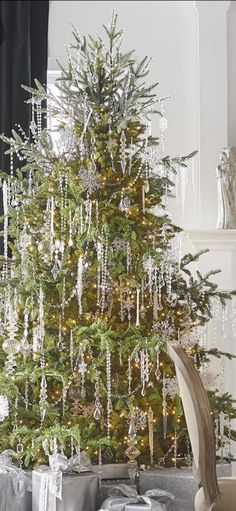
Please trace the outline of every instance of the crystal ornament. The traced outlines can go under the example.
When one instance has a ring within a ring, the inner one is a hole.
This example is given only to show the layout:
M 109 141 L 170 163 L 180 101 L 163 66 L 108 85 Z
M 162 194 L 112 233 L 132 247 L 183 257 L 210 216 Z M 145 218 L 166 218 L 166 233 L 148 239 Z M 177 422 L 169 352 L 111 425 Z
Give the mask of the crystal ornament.
M 153 464 L 154 444 L 154 416 L 153 411 L 151 407 L 149 407 L 148 412 L 148 422 L 149 440 L 149 444 L 150 458 L 150 462 L 152 466 Z
M 123 251 L 127 250 L 127 242 L 121 238 L 118 238 L 118 237 L 114 239 L 112 243 L 112 247 L 113 247 L 115 251 Z
M 95 171 L 91 169 L 93 168 L 85 169 L 81 168 L 83 169 L 79 169 L 78 176 L 83 187 L 88 193 L 90 195 L 96 192 L 100 187 L 99 180 L 98 182 L 98 177 L 95 173 Z
M 128 394 L 131 395 L 131 391 L 132 375 L 132 370 L 131 357 L 128 357 L 128 368 L 127 372 L 128 378 Z
M 20 235 L 19 244 L 19 249 L 21 253 L 21 254 L 26 252 L 27 247 L 31 244 L 31 237 L 27 232 L 27 226 L 24 226 L 24 227 L 21 237 Z
M 146 428 L 147 422 L 147 413 L 141 410 L 137 407 L 136 408 L 132 413 L 133 414 L 129 413 L 128 418 L 129 423 L 131 424 L 131 418 L 133 421 L 133 427 L 136 433 L 139 429 L 143 430 Z
M 79 312 L 79 315 L 82 315 L 83 310 L 82 303 L 83 285 L 83 256 L 81 255 L 78 260 L 77 271 L 77 296 Z
M 94 416 L 95 420 L 100 420 L 102 416 L 102 405 L 100 401 L 99 394 L 99 380 L 98 376 L 97 376 L 95 384 L 95 389 L 94 396 L 95 400 L 94 405 Z
M 166 381 L 165 372 L 163 369 L 163 375 L 162 394 L 162 404 L 163 422 L 163 435 L 164 439 L 166 439 L 167 431 L 167 402 L 166 400 L 167 396 Z
M 74 367 L 74 343 L 73 332 L 71 329 L 70 334 L 70 356 L 71 370 L 73 373 Z
M 147 350 L 144 350 L 144 349 L 140 351 L 140 365 L 141 387 L 142 385 L 141 391 L 141 395 L 144 396 L 146 395 L 146 383 L 150 382 L 149 381 L 149 356 Z
M 76 154 L 77 148 L 77 142 L 78 144 L 77 137 L 75 131 L 74 121 L 72 118 L 68 118 L 70 119 L 67 119 L 65 124 L 63 128 L 59 132 L 59 138 L 57 142 L 57 150 L 59 155 L 63 155 L 68 159 L 69 159 L 74 155 Z
M 40 394 L 39 405 L 41 421 L 41 425 L 44 422 L 46 413 L 46 409 L 47 393 L 47 383 L 45 374 L 43 374 L 41 379 Z
M 135 420 L 134 416 L 131 416 L 128 433 L 128 441 L 129 447 L 126 449 L 125 453 L 128 458 L 132 461 L 134 461 L 137 456 L 139 456 L 140 452 L 136 446 L 137 442 L 137 437 L 136 439 L 137 434 L 137 430 L 135 424 Z
M 80 348 L 79 354 L 80 362 L 78 367 L 78 371 L 81 375 L 81 397 L 84 399 L 86 397 L 85 386 L 85 375 L 87 371 L 87 363 L 85 363 L 84 356 L 84 352 L 82 348 Z
M 140 325 L 140 291 L 139 287 L 136 291 L 136 326 L 139 327 Z
M 179 387 L 178 383 L 177 378 L 165 378 L 165 383 L 166 395 L 168 395 L 173 399 L 177 396 L 175 395 L 180 395 Z
M 126 138 L 125 133 L 126 132 L 122 131 L 120 139 L 120 158 L 121 158 L 120 162 L 121 168 L 123 175 L 125 174 L 126 166 Z
M 7 397 L 3 395 L 0 395 L 0 422 L 2 422 L 6 419 L 5 418 L 9 417 L 9 403 Z
M 110 429 L 111 425 L 110 422 L 110 418 L 112 410 L 112 403 L 111 398 L 112 394 L 111 389 L 111 354 L 109 348 L 107 348 L 106 353 L 106 380 L 107 400 L 107 438 L 110 438 Z
M 4 223 L 4 236 L 3 234 L 4 242 L 4 254 L 5 264 L 7 264 L 8 256 L 8 184 L 4 179 L 2 187 L 3 199 L 3 203 Z
M 28 328 L 29 316 L 28 312 L 25 312 L 24 315 L 24 328 L 22 344 L 22 348 L 26 351 L 29 349 L 28 334 Z
M 130 206 L 130 201 L 129 197 L 125 196 L 124 197 L 122 193 L 122 197 L 119 204 L 119 210 L 122 212 L 127 212 Z
M 8 338 L 3 342 L 2 347 L 4 351 L 8 354 L 6 365 L 7 373 L 12 376 L 14 368 L 16 364 L 15 359 L 15 355 L 21 350 L 22 344 L 16 339 L 15 339 L 17 331 L 18 331 L 17 322 L 18 317 L 15 309 L 9 298 L 8 305 L 8 311 L 6 329 L 8 333 Z

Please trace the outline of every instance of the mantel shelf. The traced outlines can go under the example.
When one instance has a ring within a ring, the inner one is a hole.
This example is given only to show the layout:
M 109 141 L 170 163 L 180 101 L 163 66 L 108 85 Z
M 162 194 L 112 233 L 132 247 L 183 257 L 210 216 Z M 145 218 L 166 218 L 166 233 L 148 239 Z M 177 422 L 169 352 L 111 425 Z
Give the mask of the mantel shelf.
M 236 250 L 236 229 L 216 229 L 212 230 L 189 230 L 183 232 L 183 236 L 187 238 L 192 244 L 198 248 L 207 248 L 217 250 L 233 251 Z

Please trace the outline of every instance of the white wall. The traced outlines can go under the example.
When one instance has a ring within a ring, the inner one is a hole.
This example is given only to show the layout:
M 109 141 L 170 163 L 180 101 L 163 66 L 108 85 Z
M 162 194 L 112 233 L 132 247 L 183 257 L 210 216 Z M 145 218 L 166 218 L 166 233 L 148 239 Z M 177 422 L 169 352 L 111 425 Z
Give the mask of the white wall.
M 236 1 L 231 1 L 227 16 L 228 28 L 227 34 L 228 38 L 227 40 L 228 44 L 228 141 L 229 145 L 236 145 Z

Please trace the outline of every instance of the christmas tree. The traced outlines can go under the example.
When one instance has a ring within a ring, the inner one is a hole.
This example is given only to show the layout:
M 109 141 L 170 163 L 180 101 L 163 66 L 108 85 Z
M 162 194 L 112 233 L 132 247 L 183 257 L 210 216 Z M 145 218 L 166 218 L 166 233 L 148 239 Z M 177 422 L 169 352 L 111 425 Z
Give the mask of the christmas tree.
M 47 452 L 63 452 L 68 456 L 76 449 L 87 449 L 93 461 L 124 461 L 138 457 L 140 463 L 176 462 L 177 441 L 183 456 L 188 454 L 187 434 L 179 396 L 176 387 L 174 369 L 165 352 L 165 341 L 178 338 L 199 367 L 208 360 L 209 354 L 198 342 L 196 330 L 211 318 L 212 299 L 218 300 L 224 305 L 232 294 L 219 291 L 208 274 L 192 276 L 187 266 L 200 255 L 186 255 L 181 260 L 176 239 L 180 229 L 173 224 L 167 210 L 167 199 L 173 192 L 173 180 L 176 170 L 185 165 L 195 154 L 173 158 L 164 155 L 163 141 L 167 122 L 163 112 L 163 98 L 158 98 L 154 91 L 156 85 L 145 85 L 149 62 L 147 57 L 137 64 L 132 53 L 121 53 L 122 32 L 117 29 L 115 16 L 109 28 L 104 27 L 108 41 L 107 47 L 101 38 L 83 38 L 74 30 L 74 42 L 69 51 L 68 70 L 63 69 L 56 83 L 58 95 L 47 94 L 43 86 L 35 80 L 35 88 L 27 88 L 32 106 L 31 137 L 27 137 L 20 127 L 8 138 L 2 135 L 2 140 L 9 146 L 10 174 L 1 173 L 4 208 L 3 228 L 4 253 L 1 258 L 0 403 L 0 449 L 14 448 L 25 467 L 47 462 Z M 235 416 L 231 396 L 211 393 L 213 417 L 218 417 L 221 410 L 231 418 Z M 151 120 L 156 114 L 160 120 L 160 139 L 151 135 Z M 42 128 L 42 119 L 47 116 L 47 128 Z

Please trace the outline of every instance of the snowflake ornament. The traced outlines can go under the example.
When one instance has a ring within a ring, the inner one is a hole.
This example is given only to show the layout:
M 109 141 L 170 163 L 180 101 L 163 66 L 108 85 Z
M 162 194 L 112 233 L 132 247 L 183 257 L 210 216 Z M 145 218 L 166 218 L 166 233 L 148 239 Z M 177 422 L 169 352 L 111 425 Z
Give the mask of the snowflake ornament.
M 128 424 L 130 423 L 131 417 L 134 417 L 135 428 L 136 430 L 137 431 L 141 429 L 143 430 L 146 428 L 147 422 L 147 414 L 138 408 L 136 408 L 134 414 L 131 415 L 129 412 L 128 419 Z
M 155 266 L 154 264 L 154 260 L 151 256 L 147 256 L 149 257 L 144 261 L 143 266 L 145 271 L 150 272 L 152 272 L 153 271 Z
M 180 394 L 178 382 L 176 378 L 166 378 L 165 380 L 165 384 L 166 394 L 167 394 L 173 399 L 175 396 Z
M 163 341 L 169 341 L 173 333 L 173 327 L 169 324 L 168 320 L 164 320 L 166 321 L 154 322 L 153 324 L 153 328 L 156 330 L 158 330 Z
M 127 242 L 121 238 L 117 238 L 119 237 L 115 238 L 113 242 L 112 243 L 112 247 L 117 251 L 122 251 L 127 249 Z
M 88 193 L 90 195 L 97 191 L 100 187 L 98 180 L 98 178 L 94 171 L 90 168 L 91 169 L 84 169 L 84 168 L 79 170 L 78 175 L 79 178 L 83 187 Z
M 26 228 L 24 228 L 24 229 L 21 236 L 20 235 L 19 244 L 20 251 L 24 253 L 29 245 L 30 245 L 31 241 L 31 236 L 26 232 Z

